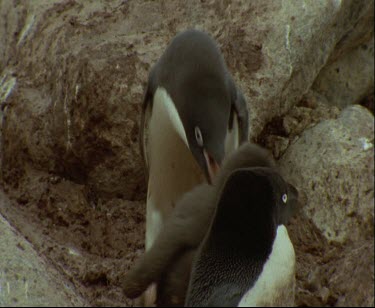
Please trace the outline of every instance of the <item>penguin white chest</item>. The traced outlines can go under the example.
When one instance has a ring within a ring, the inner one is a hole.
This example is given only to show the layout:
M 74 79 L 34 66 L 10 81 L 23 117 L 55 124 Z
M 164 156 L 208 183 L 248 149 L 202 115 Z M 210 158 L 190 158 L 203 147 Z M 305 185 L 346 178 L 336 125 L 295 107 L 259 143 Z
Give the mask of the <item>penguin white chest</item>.
M 238 306 L 242 307 L 279 306 L 294 306 L 295 272 L 295 254 L 293 246 L 289 238 L 287 230 L 284 225 L 280 225 L 277 230 L 277 234 L 274 242 L 272 251 L 264 266 L 261 274 L 251 289 L 244 294 Z
M 183 194 L 204 181 L 204 175 L 198 164 L 189 149 L 185 131 L 177 110 L 171 98 L 164 88 L 158 88 L 154 95 L 152 110 L 149 116 L 146 135 L 148 139 L 144 143 L 146 158 L 149 170 L 148 190 L 147 197 L 146 232 L 146 250 L 150 248 L 165 221 L 173 210 L 175 204 Z

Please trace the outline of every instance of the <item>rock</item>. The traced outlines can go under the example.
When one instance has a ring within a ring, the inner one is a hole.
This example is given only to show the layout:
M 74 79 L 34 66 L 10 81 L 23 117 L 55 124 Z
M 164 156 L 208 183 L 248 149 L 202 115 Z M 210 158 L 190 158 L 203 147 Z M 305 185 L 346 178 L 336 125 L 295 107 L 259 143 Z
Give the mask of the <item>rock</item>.
M 87 305 L 85 301 L 77 294 L 73 290 L 72 286 L 59 274 L 46 264 L 38 255 L 31 245 L 13 228 L 10 225 L 2 215 L 0 215 L 0 306 L 4 307 L 8 306 L 24 306 L 28 307 L 37 306 L 80 306 Z M 2 198 L 0 202 L 5 202 Z
M 362 10 L 361 16 L 357 23 L 353 24 L 348 31 L 340 40 L 335 47 L 335 48 L 328 61 L 327 65 L 334 62 L 339 58 L 357 47 L 370 41 L 374 34 L 374 28 L 373 30 L 374 20 L 374 3 L 370 1 L 364 5 L 368 5 L 367 9 L 363 10 L 360 7 L 353 3 L 351 4 L 347 2 L 346 5 L 351 6 L 351 9 L 347 10 L 343 18 L 345 20 L 350 20 L 347 15 L 355 14 L 359 14 L 358 10 Z M 344 25 L 346 22 L 344 21 Z
M 284 173 L 296 186 L 307 194 L 308 202 L 303 208 L 304 213 L 310 218 L 329 240 L 343 243 L 348 240 L 356 241 L 360 239 L 373 238 L 374 223 L 374 117 L 368 110 L 360 106 L 356 105 L 344 110 L 338 119 L 324 121 L 305 131 L 297 141 L 289 147 L 279 162 Z
M 102 33 L 107 26 L 102 26 L 100 15 L 112 7 L 100 2 L 97 7 L 80 5 L 74 1 L 60 2 L 49 2 L 42 6 L 36 1 L 28 4 L 6 3 L 1 8 L 6 17 L 11 36 L 4 34 L 8 52 L 4 55 L 7 66 L 3 73 L 4 80 L 12 80 L 14 85 L 13 92 L 7 94 L 2 103 L 7 106 L 4 110 L 3 127 L 3 164 L 4 168 L 3 175 L 6 183 L 16 186 L 28 165 L 85 185 L 91 189 L 95 195 L 103 197 L 124 197 L 130 200 L 142 198 L 142 185 L 144 190 L 143 170 L 138 146 L 139 114 L 143 93 L 142 85 L 145 81 L 148 67 L 138 56 L 143 53 L 140 47 L 136 50 L 131 46 L 136 38 L 119 40 L 113 31 L 108 31 L 101 39 L 96 35 L 92 36 L 89 30 Z M 117 26 L 127 33 L 128 28 L 122 24 Z M 117 21 L 125 13 L 117 11 Z M 91 18 L 93 14 L 98 13 L 97 18 Z M 122 8 L 126 10 L 126 3 Z M 69 12 L 69 19 L 65 21 Z
M 362 99 L 371 94 L 374 93 L 374 36 L 371 40 L 362 44 L 353 50 L 343 55 L 335 61 L 324 67 L 314 82 L 313 89 L 326 97 L 327 101 L 339 107 L 343 108 L 349 105 L 360 103 Z
M 289 145 L 297 140 L 304 130 L 311 127 L 324 120 L 337 118 L 340 113 L 340 109 L 335 106 L 329 105 L 324 97 L 315 91 L 309 90 L 303 97 L 285 116 L 273 118 L 263 129 L 256 139 L 255 142 L 269 149 L 273 154 L 276 159 L 279 159 L 283 154 Z
M 251 138 L 256 137 L 267 122 L 273 118 L 284 114 L 301 99 L 311 86 L 319 73 L 336 50 L 335 46 L 355 29 L 356 25 L 374 9 L 374 2 L 338 1 L 305 1 L 303 5 L 294 1 L 277 2 L 247 1 L 255 16 L 244 14 L 250 21 L 244 29 L 245 33 L 243 36 L 245 49 L 251 52 L 249 56 L 256 62 L 260 63 L 259 69 L 253 72 L 249 69 L 245 76 L 241 73 L 241 69 L 237 67 L 233 70 L 241 80 L 249 101 L 251 121 Z M 365 23 L 361 29 L 368 32 L 372 31 L 373 23 Z M 260 46 L 261 56 L 255 57 L 253 51 L 255 46 Z M 350 41 L 350 47 L 357 46 L 358 41 Z M 360 33 L 367 37 L 367 33 Z M 251 77 L 246 80 L 247 75 Z M 229 32 L 231 27 L 227 27 Z
M 219 3 L 215 1 L 179 1 L 134 3 L 130 1 L 90 2 L 81 3 L 69 1 L 28 2 L 3 2 L 0 8 L 0 44 L 7 47 L 1 49 L 1 79 L 14 85 L 7 95 L 2 95 L 2 105 L 6 105 L 3 121 L 3 174 L 5 183 L 17 187 L 20 178 L 30 166 L 88 186 L 94 195 L 104 198 L 122 197 L 129 200 L 144 198 L 146 188 L 138 143 L 139 117 L 144 87 L 150 67 L 158 58 L 176 32 L 191 27 L 207 30 L 216 38 L 232 73 L 246 94 L 251 110 L 251 138 L 255 138 L 270 119 L 285 114 L 307 91 L 339 42 L 354 29 L 373 7 L 372 1 L 306 1 L 303 6 L 294 1 L 244 1 Z M 366 22 L 355 36 L 361 38 L 370 26 Z M 358 39 L 349 41 L 345 46 L 358 44 Z
M 274 158 L 277 159 L 285 152 L 289 144 L 289 139 L 274 135 L 271 135 L 267 137 L 266 143 L 266 147 L 268 148 L 272 148 L 272 153 Z

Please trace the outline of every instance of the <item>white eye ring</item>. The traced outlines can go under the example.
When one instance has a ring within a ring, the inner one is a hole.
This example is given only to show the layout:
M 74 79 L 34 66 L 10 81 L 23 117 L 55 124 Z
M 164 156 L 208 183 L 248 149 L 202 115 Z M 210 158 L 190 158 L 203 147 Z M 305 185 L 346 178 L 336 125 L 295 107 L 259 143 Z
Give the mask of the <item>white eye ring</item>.
M 198 145 L 202 147 L 203 145 L 203 137 L 200 129 L 197 125 L 195 128 L 195 137 L 198 144 Z
M 284 203 L 286 203 L 288 198 L 287 194 L 283 194 L 282 197 L 283 204 Z

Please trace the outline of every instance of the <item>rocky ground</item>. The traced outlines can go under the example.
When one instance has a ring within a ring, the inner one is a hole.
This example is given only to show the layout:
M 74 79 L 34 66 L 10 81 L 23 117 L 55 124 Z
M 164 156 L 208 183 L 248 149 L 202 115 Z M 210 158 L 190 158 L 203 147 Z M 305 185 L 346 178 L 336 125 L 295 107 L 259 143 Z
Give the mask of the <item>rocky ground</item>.
M 296 306 L 374 306 L 374 32 L 374 1 L 368 1 L 224 1 L 49 1 L 0 1 L 0 140 L 0 184 L 0 305 L 75 305 L 108 306 L 133 305 L 122 293 L 118 283 L 144 249 L 145 185 L 138 143 L 140 105 L 149 69 L 158 58 L 168 42 L 178 31 L 191 27 L 209 31 L 218 42 L 230 70 L 247 97 L 251 118 L 251 140 L 272 150 L 284 175 L 307 195 L 307 203 L 288 228 L 297 256 L 297 283 Z

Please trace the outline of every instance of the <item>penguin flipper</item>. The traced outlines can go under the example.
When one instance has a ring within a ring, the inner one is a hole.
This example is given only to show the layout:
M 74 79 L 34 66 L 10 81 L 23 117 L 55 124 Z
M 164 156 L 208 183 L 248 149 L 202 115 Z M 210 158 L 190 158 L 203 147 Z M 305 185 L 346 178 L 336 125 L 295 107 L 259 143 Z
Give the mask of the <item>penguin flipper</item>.
M 240 134 L 239 135 L 239 144 L 248 141 L 249 137 L 249 115 L 245 98 L 243 95 L 242 91 L 238 88 L 236 90 L 236 97 L 233 103 L 237 114 Z
M 228 83 L 231 95 L 232 107 L 235 111 L 233 114 L 231 111 L 230 128 L 231 129 L 234 123 L 233 116 L 237 114 L 237 118 L 239 126 L 239 137 L 238 144 L 242 144 L 244 142 L 249 140 L 249 114 L 246 100 L 241 90 L 236 85 L 232 77 L 228 73 Z
M 146 183 L 148 182 L 149 172 L 148 160 L 147 153 L 147 146 L 148 140 L 147 142 L 148 134 L 148 123 L 151 113 L 152 109 L 152 105 L 151 102 L 152 98 L 149 94 L 147 88 L 145 95 L 142 108 L 140 126 L 140 152 L 143 159 L 145 175 L 146 177 Z
M 143 100 L 142 107 L 140 123 L 140 134 L 139 138 L 140 142 L 140 152 L 143 159 L 146 179 L 146 183 L 148 182 L 149 172 L 149 163 L 147 146 L 148 142 L 148 125 L 152 112 L 153 96 L 155 92 L 156 65 L 150 72 Z

